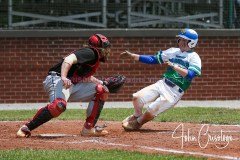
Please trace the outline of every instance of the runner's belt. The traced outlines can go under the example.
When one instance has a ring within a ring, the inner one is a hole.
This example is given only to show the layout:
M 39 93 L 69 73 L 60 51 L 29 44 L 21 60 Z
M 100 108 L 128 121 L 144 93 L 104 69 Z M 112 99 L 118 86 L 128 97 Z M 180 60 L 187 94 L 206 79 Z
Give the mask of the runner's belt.
M 176 88 L 180 94 L 181 93 L 184 92 L 181 88 L 168 79 L 164 78 L 164 82 L 170 87 L 172 88 Z

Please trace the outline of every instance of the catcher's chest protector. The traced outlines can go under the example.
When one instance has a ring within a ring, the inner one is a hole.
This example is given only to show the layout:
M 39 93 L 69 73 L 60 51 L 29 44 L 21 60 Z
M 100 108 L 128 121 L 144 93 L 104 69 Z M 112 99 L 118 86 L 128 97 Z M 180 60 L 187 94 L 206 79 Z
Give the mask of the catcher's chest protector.
M 90 48 L 93 49 L 96 54 L 97 52 L 97 59 L 96 63 L 92 65 L 90 64 L 81 65 L 74 71 L 73 76 L 71 79 L 72 83 L 75 84 L 84 79 L 85 78 L 87 78 L 91 76 L 96 72 L 99 67 L 100 63 L 100 56 L 98 50 L 94 48 Z M 81 75 L 83 69 L 84 71 L 83 75 L 82 73 Z

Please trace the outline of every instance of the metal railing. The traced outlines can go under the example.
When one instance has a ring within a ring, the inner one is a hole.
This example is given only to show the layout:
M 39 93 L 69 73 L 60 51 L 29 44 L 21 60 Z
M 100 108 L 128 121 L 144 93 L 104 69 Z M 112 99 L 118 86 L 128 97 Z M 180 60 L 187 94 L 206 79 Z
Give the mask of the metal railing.
M 63 1 L 59 0 L 47 0 L 43 1 L 33 0 L 30 1 L 24 0 L 19 1 L 15 0 L 8 0 L 7 4 L 0 0 L 0 12 L 0 18 L 6 16 L 8 22 L 4 21 L 0 21 L 0 28 L 17 29 L 21 28 L 24 29 L 32 29 L 39 28 L 43 29 L 56 28 L 176 28 L 183 27 L 206 28 L 240 28 L 240 2 L 232 0 L 225 1 L 223 0 L 111 0 L 90 0 L 86 1 L 82 0 L 67 0 Z

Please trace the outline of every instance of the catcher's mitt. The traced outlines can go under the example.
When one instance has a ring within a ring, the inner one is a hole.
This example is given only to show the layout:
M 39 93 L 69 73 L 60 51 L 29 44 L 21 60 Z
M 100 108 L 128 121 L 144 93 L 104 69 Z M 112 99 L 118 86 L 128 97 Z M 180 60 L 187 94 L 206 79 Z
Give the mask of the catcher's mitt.
M 124 84 L 126 79 L 126 77 L 122 75 L 115 75 L 117 76 L 112 76 L 104 79 L 103 81 L 103 85 L 105 85 L 108 89 L 110 93 L 117 93 Z

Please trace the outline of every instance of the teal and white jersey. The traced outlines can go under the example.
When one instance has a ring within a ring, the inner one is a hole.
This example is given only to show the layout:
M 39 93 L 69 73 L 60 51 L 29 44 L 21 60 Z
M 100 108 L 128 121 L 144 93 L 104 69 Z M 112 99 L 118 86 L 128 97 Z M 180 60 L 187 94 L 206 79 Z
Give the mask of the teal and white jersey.
M 199 56 L 196 52 L 191 51 L 187 52 L 180 52 L 182 51 L 178 48 L 170 48 L 164 51 L 159 51 L 156 55 L 157 58 L 159 63 L 161 64 L 167 61 L 169 61 L 177 65 L 182 68 L 194 71 L 196 74 L 196 75 L 200 76 L 201 74 L 201 60 Z M 187 78 L 182 76 L 177 72 L 170 67 L 168 67 L 166 72 L 162 76 L 170 80 L 184 90 L 188 89 L 191 84 L 191 80 L 187 79 Z

